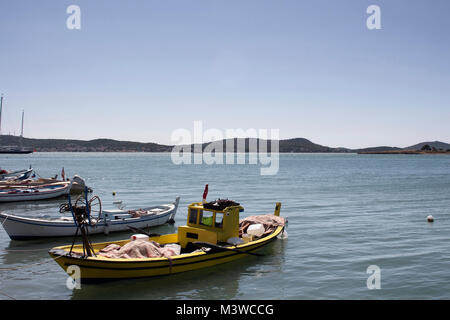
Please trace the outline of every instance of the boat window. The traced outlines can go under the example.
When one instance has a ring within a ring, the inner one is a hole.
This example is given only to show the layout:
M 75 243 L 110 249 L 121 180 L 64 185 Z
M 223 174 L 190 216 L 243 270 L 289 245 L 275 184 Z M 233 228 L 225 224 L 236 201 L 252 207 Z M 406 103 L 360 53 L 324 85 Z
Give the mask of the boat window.
M 213 223 L 213 212 L 207 211 L 202 211 L 200 214 L 200 224 L 203 225 L 212 227 Z
M 190 209 L 189 218 L 189 223 L 193 224 L 197 224 L 197 220 L 198 210 L 196 209 Z
M 223 224 L 223 213 L 220 213 L 216 212 L 215 219 L 215 227 L 220 228 L 222 228 Z

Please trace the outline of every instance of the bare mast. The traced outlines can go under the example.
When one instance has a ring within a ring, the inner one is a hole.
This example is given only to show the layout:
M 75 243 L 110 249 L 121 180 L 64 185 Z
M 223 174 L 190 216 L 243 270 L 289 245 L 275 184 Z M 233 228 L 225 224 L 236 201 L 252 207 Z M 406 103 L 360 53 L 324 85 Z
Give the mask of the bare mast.
M 24 118 L 24 110 L 22 110 L 22 117 L 21 132 L 21 136 L 23 139 L 23 132 Z
M 2 113 L 3 99 L 3 95 L 2 93 L 0 100 L 0 136 L 1 134 L 1 123 Z
M 20 142 L 20 146 L 23 147 L 23 134 L 24 118 L 24 110 L 22 110 L 22 116 L 21 131 Z

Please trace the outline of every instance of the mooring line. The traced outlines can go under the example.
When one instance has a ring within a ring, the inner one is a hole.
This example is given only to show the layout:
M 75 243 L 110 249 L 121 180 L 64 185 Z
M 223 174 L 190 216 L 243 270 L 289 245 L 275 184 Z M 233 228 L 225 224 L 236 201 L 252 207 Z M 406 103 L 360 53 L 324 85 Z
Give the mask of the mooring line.
M 7 215 L 5 219 L 2 223 L 2 228 L 4 224 L 5 223 L 9 216 Z
M 0 294 L 1 294 L 13 300 L 18 300 L 13 297 L 0 290 Z

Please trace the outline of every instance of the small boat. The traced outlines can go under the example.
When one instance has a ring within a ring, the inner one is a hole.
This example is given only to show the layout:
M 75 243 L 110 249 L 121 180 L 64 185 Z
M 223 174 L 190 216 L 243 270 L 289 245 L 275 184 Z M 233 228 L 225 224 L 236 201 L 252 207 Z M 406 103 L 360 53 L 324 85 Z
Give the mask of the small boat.
M 81 283 L 134 278 L 140 278 L 174 274 L 212 266 L 236 260 L 249 255 L 262 255 L 255 252 L 278 238 L 283 232 L 285 228 L 285 219 L 279 216 L 281 204 L 277 203 L 274 214 L 264 215 L 273 220 L 283 221 L 261 237 L 250 236 L 246 233 L 240 234 L 240 227 L 239 214 L 244 208 L 239 204 L 233 203 L 224 207 L 214 207 L 208 206 L 202 202 L 198 202 L 188 205 L 187 225 L 178 227 L 177 233 L 162 235 L 133 235 L 130 239 L 118 241 L 90 244 L 88 238 L 83 238 L 83 244 L 61 246 L 50 249 L 49 254 L 68 274 L 72 274 L 75 266 L 79 268 L 78 279 Z M 122 252 L 122 248 L 132 248 L 137 245 L 144 246 L 144 250 L 137 248 L 137 252 L 144 252 L 150 246 L 159 252 L 165 251 L 164 256 L 152 257 L 114 257 L 114 254 Z M 87 220 L 84 218 L 78 218 L 79 222 Z M 172 250 L 174 255 L 167 255 Z M 83 230 L 82 224 L 79 230 Z
M 20 189 L 34 187 L 57 186 L 66 185 L 69 180 L 61 180 L 56 178 L 42 178 L 32 179 L 16 180 L 12 180 L 0 181 L 0 190 L 11 189 Z M 72 182 L 72 186 L 70 190 L 70 194 L 78 194 L 82 193 L 85 189 L 86 185 L 85 180 L 77 175 L 75 175 L 70 181 Z M 92 192 L 92 188 L 88 188 L 89 192 Z
M 102 210 L 100 199 L 96 196 L 87 201 L 82 201 L 82 206 L 89 205 L 91 212 L 98 216 L 92 221 L 96 221 L 88 229 L 89 234 L 97 234 L 101 233 L 108 234 L 112 232 L 128 230 L 131 228 L 146 228 L 161 225 L 173 220 L 176 213 L 179 201 L 179 197 L 177 197 L 174 203 L 155 206 L 133 210 L 116 209 L 114 210 Z M 12 240 L 27 240 L 39 238 L 56 237 L 72 236 L 76 233 L 77 227 L 72 217 L 62 217 L 54 219 L 46 219 L 32 218 L 17 216 L 0 212 L 0 222 L 7 233 Z M 80 206 L 77 199 L 75 206 Z
M 34 148 L 17 146 L 0 146 L 0 154 L 29 154 L 34 152 Z
M 52 184 L 40 186 L 20 188 L 6 188 L 0 189 L 0 202 L 32 201 L 39 200 L 51 199 L 60 197 L 69 193 L 72 185 L 72 182 L 67 181 L 60 184 Z
M 22 122 L 21 131 L 20 142 L 20 146 L 15 145 L 11 146 L 0 146 L 0 154 L 29 154 L 35 152 L 34 148 L 28 147 L 23 147 L 23 139 L 24 117 L 24 111 L 22 111 Z M 1 128 L 1 124 L 3 105 L 3 94 L 0 98 L 0 130 Z
M 1 182 L 12 181 L 19 181 L 27 179 L 30 177 L 34 169 L 30 168 L 28 169 L 27 169 L 11 172 L 0 173 L 0 180 Z

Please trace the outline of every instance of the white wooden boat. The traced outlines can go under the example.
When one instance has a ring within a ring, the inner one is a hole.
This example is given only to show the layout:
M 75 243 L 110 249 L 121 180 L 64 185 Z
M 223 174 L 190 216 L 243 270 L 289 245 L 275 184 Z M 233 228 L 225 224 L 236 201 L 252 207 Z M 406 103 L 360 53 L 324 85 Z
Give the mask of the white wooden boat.
M 78 194 L 84 192 L 86 187 L 85 180 L 76 174 L 72 179 L 68 180 L 60 180 L 53 178 L 40 178 L 36 179 L 14 180 L 10 180 L 0 181 L 0 191 L 4 191 L 7 189 L 11 190 L 16 189 L 21 189 L 38 188 L 52 185 L 53 186 L 64 186 L 71 181 L 72 185 L 70 191 L 71 194 Z M 92 192 L 92 188 L 88 188 L 88 192 Z
M 34 152 L 34 150 L 33 148 L 17 146 L 0 146 L 0 154 L 29 154 Z
M 0 202 L 7 202 L 28 201 L 50 199 L 56 198 L 65 195 L 69 193 L 73 182 L 66 182 L 61 184 L 52 184 L 41 186 L 32 187 L 26 188 L 12 188 L 0 189 Z
M 129 227 L 141 229 L 161 225 L 166 223 L 174 219 L 178 207 L 179 197 L 177 197 L 174 203 L 133 210 L 102 210 L 94 226 L 89 226 L 88 230 L 89 234 L 97 234 L 101 233 L 108 234 L 112 232 L 129 230 Z M 64 217 L 53 219 L 42 219 L 22 217 L 8 214 L 0 212 L 0 222 L 7 233 L 12 240 L 25 240 L 38 238 L 53 237 L 74 236 L 76 232 L 77 228 L 72 217 Z M 146 213 L 137 217 L 134 213 L 137 211 Z

